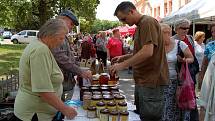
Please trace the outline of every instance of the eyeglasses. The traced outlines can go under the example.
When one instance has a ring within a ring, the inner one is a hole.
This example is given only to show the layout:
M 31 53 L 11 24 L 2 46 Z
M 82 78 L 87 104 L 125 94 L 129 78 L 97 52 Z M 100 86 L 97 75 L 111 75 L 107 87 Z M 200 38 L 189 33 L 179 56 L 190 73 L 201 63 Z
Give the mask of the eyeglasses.
M 179 28 L 184 30 L 191 29 L 189 27 L 181 27 Z

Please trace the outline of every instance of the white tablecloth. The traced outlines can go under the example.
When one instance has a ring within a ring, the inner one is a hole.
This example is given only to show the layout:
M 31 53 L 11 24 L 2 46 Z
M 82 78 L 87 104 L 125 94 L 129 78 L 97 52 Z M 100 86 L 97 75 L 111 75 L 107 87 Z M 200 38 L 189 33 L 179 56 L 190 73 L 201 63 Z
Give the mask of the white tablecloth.
M 64 119 L 64 121 L 99 121 L 99 119 L 97 118 L 92 118 L 94 119 L 87 118 L 87 111 L 83 109 L 82 105 L 81 107 L 77 107 L 77 110 L 78 114 L 75 118 L 75 119 L 72 120 Z M 131 102 L 128 102 L 129 119 L 129 121 L 141 121 L 139 117 L 139 115 L 138 115 L 132 111 L 136 108 L 135 107 Z M 80 90 L 79 87 L 76 86 L 74 89 L 74 92 L 72 100 L 79 100 L 80 96 L 80 92 L 79 94 Z

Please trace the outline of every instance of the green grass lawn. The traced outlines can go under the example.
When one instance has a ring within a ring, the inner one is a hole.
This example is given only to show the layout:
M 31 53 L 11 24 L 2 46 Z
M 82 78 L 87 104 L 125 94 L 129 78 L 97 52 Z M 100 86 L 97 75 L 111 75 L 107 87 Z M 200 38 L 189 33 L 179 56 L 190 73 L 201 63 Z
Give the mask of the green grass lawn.
M 7 74 L 12 70 L 18 70 L 19 62 L 20 57 L 23 51 L 26 46 L 27 45 L 21 44 L 15 44 L 11 45 L 0 45 L 0 76 Z

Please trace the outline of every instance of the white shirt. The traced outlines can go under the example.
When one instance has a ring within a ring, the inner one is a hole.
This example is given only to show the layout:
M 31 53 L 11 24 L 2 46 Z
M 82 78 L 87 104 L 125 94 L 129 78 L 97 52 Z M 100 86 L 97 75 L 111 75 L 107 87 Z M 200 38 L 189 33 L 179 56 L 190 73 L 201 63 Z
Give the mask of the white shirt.
M 172 50 L 167 53 L 166 54 L 168 64 L 169 72 L 169 79 L 177 79 L 176 65 L 177 61 L 177 55 L 178 47 L 177 45 L 179 40 L 173 40 L 171 41 L 175 41 L 174 48 Z M 187 44 L 182 41 L 180 41 L 180 45 L 179 45 L 182 51 L 184 52 L 185 50 L 188 46 Z
M 196 41 L 194 41 L 195 49 L 195 55 L 198 61 L 199 65 L 199 69 L 201 70 L 202 60 L 203 62 L 204 54 L 205 46 L 203 42 L 200 46 Z

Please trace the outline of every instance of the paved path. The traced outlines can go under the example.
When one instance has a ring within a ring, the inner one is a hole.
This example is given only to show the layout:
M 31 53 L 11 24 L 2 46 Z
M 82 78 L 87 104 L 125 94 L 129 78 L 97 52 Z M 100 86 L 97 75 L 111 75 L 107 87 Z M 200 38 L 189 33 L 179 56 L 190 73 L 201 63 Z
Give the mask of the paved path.
M 4 39 L 4 41 L 0 41 L 0 44 L 13 44 L 10 39 Z
M 127 100 L 133 102 L 134 100 L 134 85 L 133 74 L 128 74 L 128 70 L 122 70 L 124 71 L 120 71 L 119 74 L 120 79 L 119 84 L 120 92 L 121 90 L 123 94 L 126 95 Z

